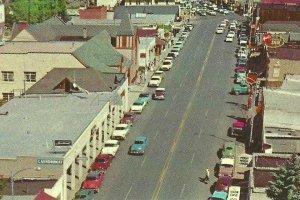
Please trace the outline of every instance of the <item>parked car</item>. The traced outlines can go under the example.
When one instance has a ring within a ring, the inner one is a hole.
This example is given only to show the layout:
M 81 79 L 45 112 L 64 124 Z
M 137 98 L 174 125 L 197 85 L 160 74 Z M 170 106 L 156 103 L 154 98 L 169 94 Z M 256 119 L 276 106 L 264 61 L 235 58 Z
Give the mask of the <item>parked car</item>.
M 238 136 L 243 135 L 246 125 L 246 119 L 242 120 L 239 119 L 239 120 L 234 121 L 232 124 L 231 131 L 231 135 L 234 136 Z
M 113 158 L 113 156 L 106 154 L 101 154 L 97 156 L 94 163 L 91 165 L 91 169 L 92 171 L 99 170 L 105 170 L 111 165 Z
M 138 98 L 139 99 L 147 103 L 145 104 L 148 104 L 151 99 L 151 94 L 146 92 L 143 93 L 141 93 Z
M 244 83 L 240 84 L 234 84 L 233 88 L 232 89 L 232 94 L 238 95 L 241 94 L 248 94 L 249 92 L 249 88 L 248 84 Z
M 220 27 L 217 27 L 216 32 L 218 34 L 222 34 L 224 32 L 224 28 Z
M 162 66 L 160 68 L 161 71 L 169 71 L 172 67 L 173 64 L 172 61 L 166 60 L 162 63 Z
M 234 164 L 235 160 L 231 158 L 221 158 L 219 172 L 218 177 L 225 176 L 231 176 L 232 178 L 233 174 Z
M 94 200 L 94 192 L 93 190 L 85 189 L 80 189 L 75 195 L 75 200 Z
M 241 83 L 246 82 L 247 75 L 247 71 L 242 71 L 240 70 L 236 72 L 235 75 L 235 83 Z
M 159 86 L 161 83 L 161 77 L 159 76 L 152 76 L 148 84 L 149 87 L 159 87 Z
M 120 146 L 120 142 L 117 140 L 107 140 L 104 144 L 104 146 L 101 151 L 102 154 L 105 154 L 112 155 L 114 158 Z
M 144 99 L 138 98 L 138 99 L 134 101 L 133 105 L 131 107 L 130 111 L 133 112 L 141 114 L 144 108 L 147 103 L 148 102 L 144 101 Z
M 154 72 L 153 76 L 160 76 L 162 80 L 163 78 L 164 80 L 165 74 L 163 71 L 159 70 L 158 70 Z
M 236 154 L 236 144 L 233 142 L 225 142 L 223 146 L 222 153 L 222 158 L 235 158 Z
M 170 52 L 167 54 L 167 57 L 172 57 L 174 60 L 176 57 L 176 55 L 174 53 Z
M 225 38 L 225 42 L 233 42 L 234 37 L 231 35 L 227 35 L 226 40 Z
M 217 191 L 222 192 L 220 191 L 227 192 L 228 194 L 229 188 L 232 184 L 232 177 L 228 176 L 220 176 L 218 179 L 217 183 L 215 187 L 215 191 Z
M 148 141 L 147 137 L 143 136 L 139 136 L 135 139 L 134 144 L 131 145 L 129 149 L 129 154 L 138 155 L 143 155 L 145 152 L 146 146 L 148 145 Z
M 105 175 L 103 171 L 98 171 L 99 170 L 95 171 L 90 171 L 85 180 L 82 184 L 82 189 L 88 189 L 96 191 L 94 192 L 99 192 L 101 184 L 103 183 L 104 177 Z
M 175 44 L 175 46 L 177 46 L 181 48 L 182 50 L 184 43 L 184 41 L 177 41 Z
M 227 35 L 228 36 L 236 37 L 235 36 L 235 32 L 233 31 L 229 31 Z
M 130 112 L 126 112 L 121 120 L 121 123 L 129 124 L 132 125 L 136 117 L 136 113 Z
M 211 195 L 213 196 L 208 199 L 210 200 L 227 200 L 228 193 L 226 192 L 214 191 L 213 195 Z
M 165 98 L 165 88 L 157 88 L 154 93 L 153 95 L 153 99 L 158 100 L 164 100 Z
M 118 124 L 112 134 L 111 139 L 118 140 L 122 140 L 126 139 L 126 137 L 128 134 L 130 129 L 130 125 L 126 124 L 119 124 L 119 126 Z
M 171 48 L 171 53 L 172 53 L 177 57 L 179 55 L 179 51 L 181 51 L 177 48 L 173 48 L 172 50 Z

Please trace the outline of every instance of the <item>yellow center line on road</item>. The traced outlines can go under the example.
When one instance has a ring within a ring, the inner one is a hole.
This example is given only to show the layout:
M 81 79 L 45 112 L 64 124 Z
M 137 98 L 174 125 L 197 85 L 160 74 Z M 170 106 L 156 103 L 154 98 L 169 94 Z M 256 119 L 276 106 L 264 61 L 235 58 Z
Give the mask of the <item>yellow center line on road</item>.
M 215 33 L 212 39 L 208 50 L 206 56 L 205 60 L 199 75 L 191 97 L 186 109 L 183 117 L 179 127 L 176 133 L 171 149 L 168 154 L 167 158 L 161 173 L 159 180 L 156 184 L 151 200 L 157 200 L 163 183 L 166 177 L 168 169 L 169 169 L 172 158 L 174 151 L 183 132 L 183 128 L 186 122 L 189 112 L 190 114 L 192 102 L 194 101 L 196 94 L 197 91 L 199 87 L 203 74 L 206 67 L 215 39 Z

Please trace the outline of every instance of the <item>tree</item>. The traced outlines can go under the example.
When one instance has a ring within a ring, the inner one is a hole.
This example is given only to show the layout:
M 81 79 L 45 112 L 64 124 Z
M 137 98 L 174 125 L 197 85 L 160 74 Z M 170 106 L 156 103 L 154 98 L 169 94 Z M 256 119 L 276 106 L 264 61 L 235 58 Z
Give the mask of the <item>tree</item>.
M 11 10 L 12 10 L 15 21 L 26 21 L 31 24 L 38 23 L 50 18 L 50 17 L 58 15 L 63 16 L 65 16 L 66 12 L 65 0 L 19 0 L 11 3 Z
M 284 167 L 280 168 L 278 171 L 273 174 L 273 181 L 270 182 L 271 184 L 267 190 L 267 194 L 271 199 L 276 200 L 300 200 L 300 164 L 296 154 L 293 154 L 292 156 Z

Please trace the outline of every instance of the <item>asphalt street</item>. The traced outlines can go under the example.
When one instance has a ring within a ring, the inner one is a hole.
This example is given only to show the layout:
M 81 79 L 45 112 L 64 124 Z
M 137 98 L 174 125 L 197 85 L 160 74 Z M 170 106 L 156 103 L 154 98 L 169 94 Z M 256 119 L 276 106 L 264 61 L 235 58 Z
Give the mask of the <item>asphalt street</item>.
M 158 199 L 162 200 L 191 199 L 207 199 L 211 194 L 212 185 L 218 179 L 212 175 L 210 183 L 206 184 L 200 182 L 199 177 L 204 177 L 206 168 L 214 169 L 215 165 L 219 160 L 217 153 L 223 142 L 233 140 L 227 136 L 227 130 L 233 121 L 232 116 L 242 116 L 243 112 L 237 105 L 244 102 L 245 96 L 233 96 L 228 93 L 233 85 L 234 68 L 236 61 L 234 54 L 237 44 L 237 39 L 232 43 L 224 43 L 226 33 L 215 35 L 216 26 L 225 18 L 230 19 L 239 19 L 237 15 L 231 14 L 227 16 L 220 15 L 214 16 L 198 17 L 194 20 L 195 26 L 176 60 L 172 69 L 166 73 L 166 77 L 161 86 L 166 88 L 167 96 L 165 101 L 151 101 L 142 114 L 138 116 L 128 138 L 122 142 L 120 149 L 106 175 L 104 183 L 95 199 L 115 200 L 124 199 L 139 200 Z M 128 149 L 137 135 L 143 135 L 148 137 L 150 142 L 144 156 L 128 156 Z

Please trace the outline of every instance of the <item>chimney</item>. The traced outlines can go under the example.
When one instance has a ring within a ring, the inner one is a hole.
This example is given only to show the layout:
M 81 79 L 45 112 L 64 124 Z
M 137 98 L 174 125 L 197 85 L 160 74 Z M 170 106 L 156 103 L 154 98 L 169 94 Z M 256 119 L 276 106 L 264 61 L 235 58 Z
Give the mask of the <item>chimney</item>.
M 87 39 L 87 28 L 83 28 L 83 38 L 86 39 Z

